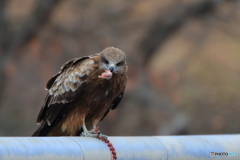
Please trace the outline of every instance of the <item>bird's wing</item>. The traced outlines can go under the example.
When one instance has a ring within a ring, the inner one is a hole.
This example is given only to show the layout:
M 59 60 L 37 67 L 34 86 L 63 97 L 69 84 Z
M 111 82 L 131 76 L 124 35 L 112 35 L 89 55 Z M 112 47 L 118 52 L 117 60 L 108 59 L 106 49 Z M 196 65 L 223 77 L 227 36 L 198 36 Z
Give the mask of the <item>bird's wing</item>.
M 106 111 L 104 115 L 101 119 L 100 122 L 102 120 L 106 117 L 110 110 L 112 110 L 116 109 L 122 98 L 124 93 L 125 87 L 124 87 L 121 93 L 115 98 L 111 104 L 111 105 L 107 111 Z
M 64 64 L 58 74 L 57 74 L 49 80 L 45 88 L 49 90 L 49 91 L 42 108 L 39 114 L 37 119 L 37 123 L 39 123 L 44 122 L 48 124 L 48 126 L 56 125 L 65 115 L 66 109 L 68 108 L 68 104 L 72 102 L 82 91 L 84 88 L 86 84 L 86 80 L 88 76 L 94 68 L 94 65 L 95 61 L 89 57 L 80 57 L 82 58 L 77 58 L 69 61 Z
M 111 107 L 109 108 L 112 110 L 116 109 L 122 98 L 124 93 L 124 91 L 122 92 L 116 97 L 112 103 Z
M 58 77 L 58 76 L 64 72 L 65 70 L 79 62 L 85 59 L 91 58 L 87 56 L 84 57 L 76 58 L 75 58 L 71 60 L 68 61 L 61 66 L 61 70 L 48 81 L 46 85 L 46 89 L 49 90 L 51 88 L 55 81 Z

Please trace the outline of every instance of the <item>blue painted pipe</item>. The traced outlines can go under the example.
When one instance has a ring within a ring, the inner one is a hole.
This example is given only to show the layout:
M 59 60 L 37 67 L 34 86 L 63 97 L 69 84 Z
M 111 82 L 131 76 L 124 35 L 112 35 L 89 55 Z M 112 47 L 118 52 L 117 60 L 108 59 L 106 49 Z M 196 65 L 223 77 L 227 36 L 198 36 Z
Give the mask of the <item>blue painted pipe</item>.
M 209 159 L 217 160 L 221 160 L 225 159 L 240 160 L 240 135 L 200 135 L 198 136 L 163 136 L 141 137 L 110 137 L 108 138 L 115 148 L 117 153 L 118 160 L 211 160 Z M 38 160 L 42 159 L 47 160 L 66 160 L 70 159 L 83 160 L 111 160 L 111 153 L 106 143 L 103 142 L 95 138 L 83 137 L 0 137 L 0 160 L 26 160 L 24 159 L 33 160 Z

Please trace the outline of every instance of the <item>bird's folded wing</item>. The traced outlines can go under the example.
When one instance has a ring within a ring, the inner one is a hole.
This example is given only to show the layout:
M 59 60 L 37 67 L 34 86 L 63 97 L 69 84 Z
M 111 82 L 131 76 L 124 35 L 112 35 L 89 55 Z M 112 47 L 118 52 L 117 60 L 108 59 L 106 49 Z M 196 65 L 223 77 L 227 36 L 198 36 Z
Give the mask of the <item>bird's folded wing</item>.
M 67 62 L 63 65 L 60 72 L 49 80 L 46 86 L 49 92 L 46 98 L 42 108 L 39 114 L 37 119 L 37 123 L 40 123 L 45 120 L 50 126 L 56 118 L 60 116 L 64 117 L 64 113 L 61 112 L 67 105 L 68 104 L 72 102 L 76 97 L 80 95 L 86 84 L 86 80 L 88 76 L 92 71 L 94 68 L 94 60 L 89 58 L 90 57 L 81 57 L 83 58 L 74 59 Z M 61 113 L 63 115 L 58 115 Z
M 106 111 L 104 115 L 101 119 L 100 121 L 104 119 L 106 117 L 110 110 L 112 110 L 116 109 L 120 102 L 123 96 L 125 88 L 125 85 L 122 91 L 113 101 L 111 105 L 107 111 Z

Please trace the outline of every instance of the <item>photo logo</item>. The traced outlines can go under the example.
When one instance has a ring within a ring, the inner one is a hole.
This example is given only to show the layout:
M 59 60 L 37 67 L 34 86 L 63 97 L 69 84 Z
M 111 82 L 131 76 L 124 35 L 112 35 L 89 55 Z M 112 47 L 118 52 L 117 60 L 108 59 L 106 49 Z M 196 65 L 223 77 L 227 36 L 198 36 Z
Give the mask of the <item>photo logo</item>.
M 210 156 L 212 157 L 219 156 L 238 156 L 238 153 L 236 152 L 212 152 L 214 151 L 210 152 Z
M 215 152 L 211 152 L 210 155 L 212 157 L 216 156 L 215 155 Z

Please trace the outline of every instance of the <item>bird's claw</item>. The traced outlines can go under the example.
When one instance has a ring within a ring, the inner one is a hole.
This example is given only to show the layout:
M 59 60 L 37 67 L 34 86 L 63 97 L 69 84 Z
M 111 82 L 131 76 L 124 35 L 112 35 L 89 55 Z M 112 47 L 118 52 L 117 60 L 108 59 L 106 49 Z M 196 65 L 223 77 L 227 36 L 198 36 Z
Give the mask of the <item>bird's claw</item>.
M 81 136 L 86 137 L 98 137 L 98 135 L 93 133 L 85 132 L 87 133 L 83 132 L 82 131 Z
M 98 138 L 102 138 L 106 140 L 108 139 L 107 135 L 100 134 L 99 133 Z
M 107 135 L 100 134 L 102 133 L 99 131 L 99 127 L 96 127 L 96 128 L 87 132 L 83 132 L 82 131 L 81 136 L 86 137 L 90 137 L 101 138 L 105 138 L 103 139 L 107 140 Z

